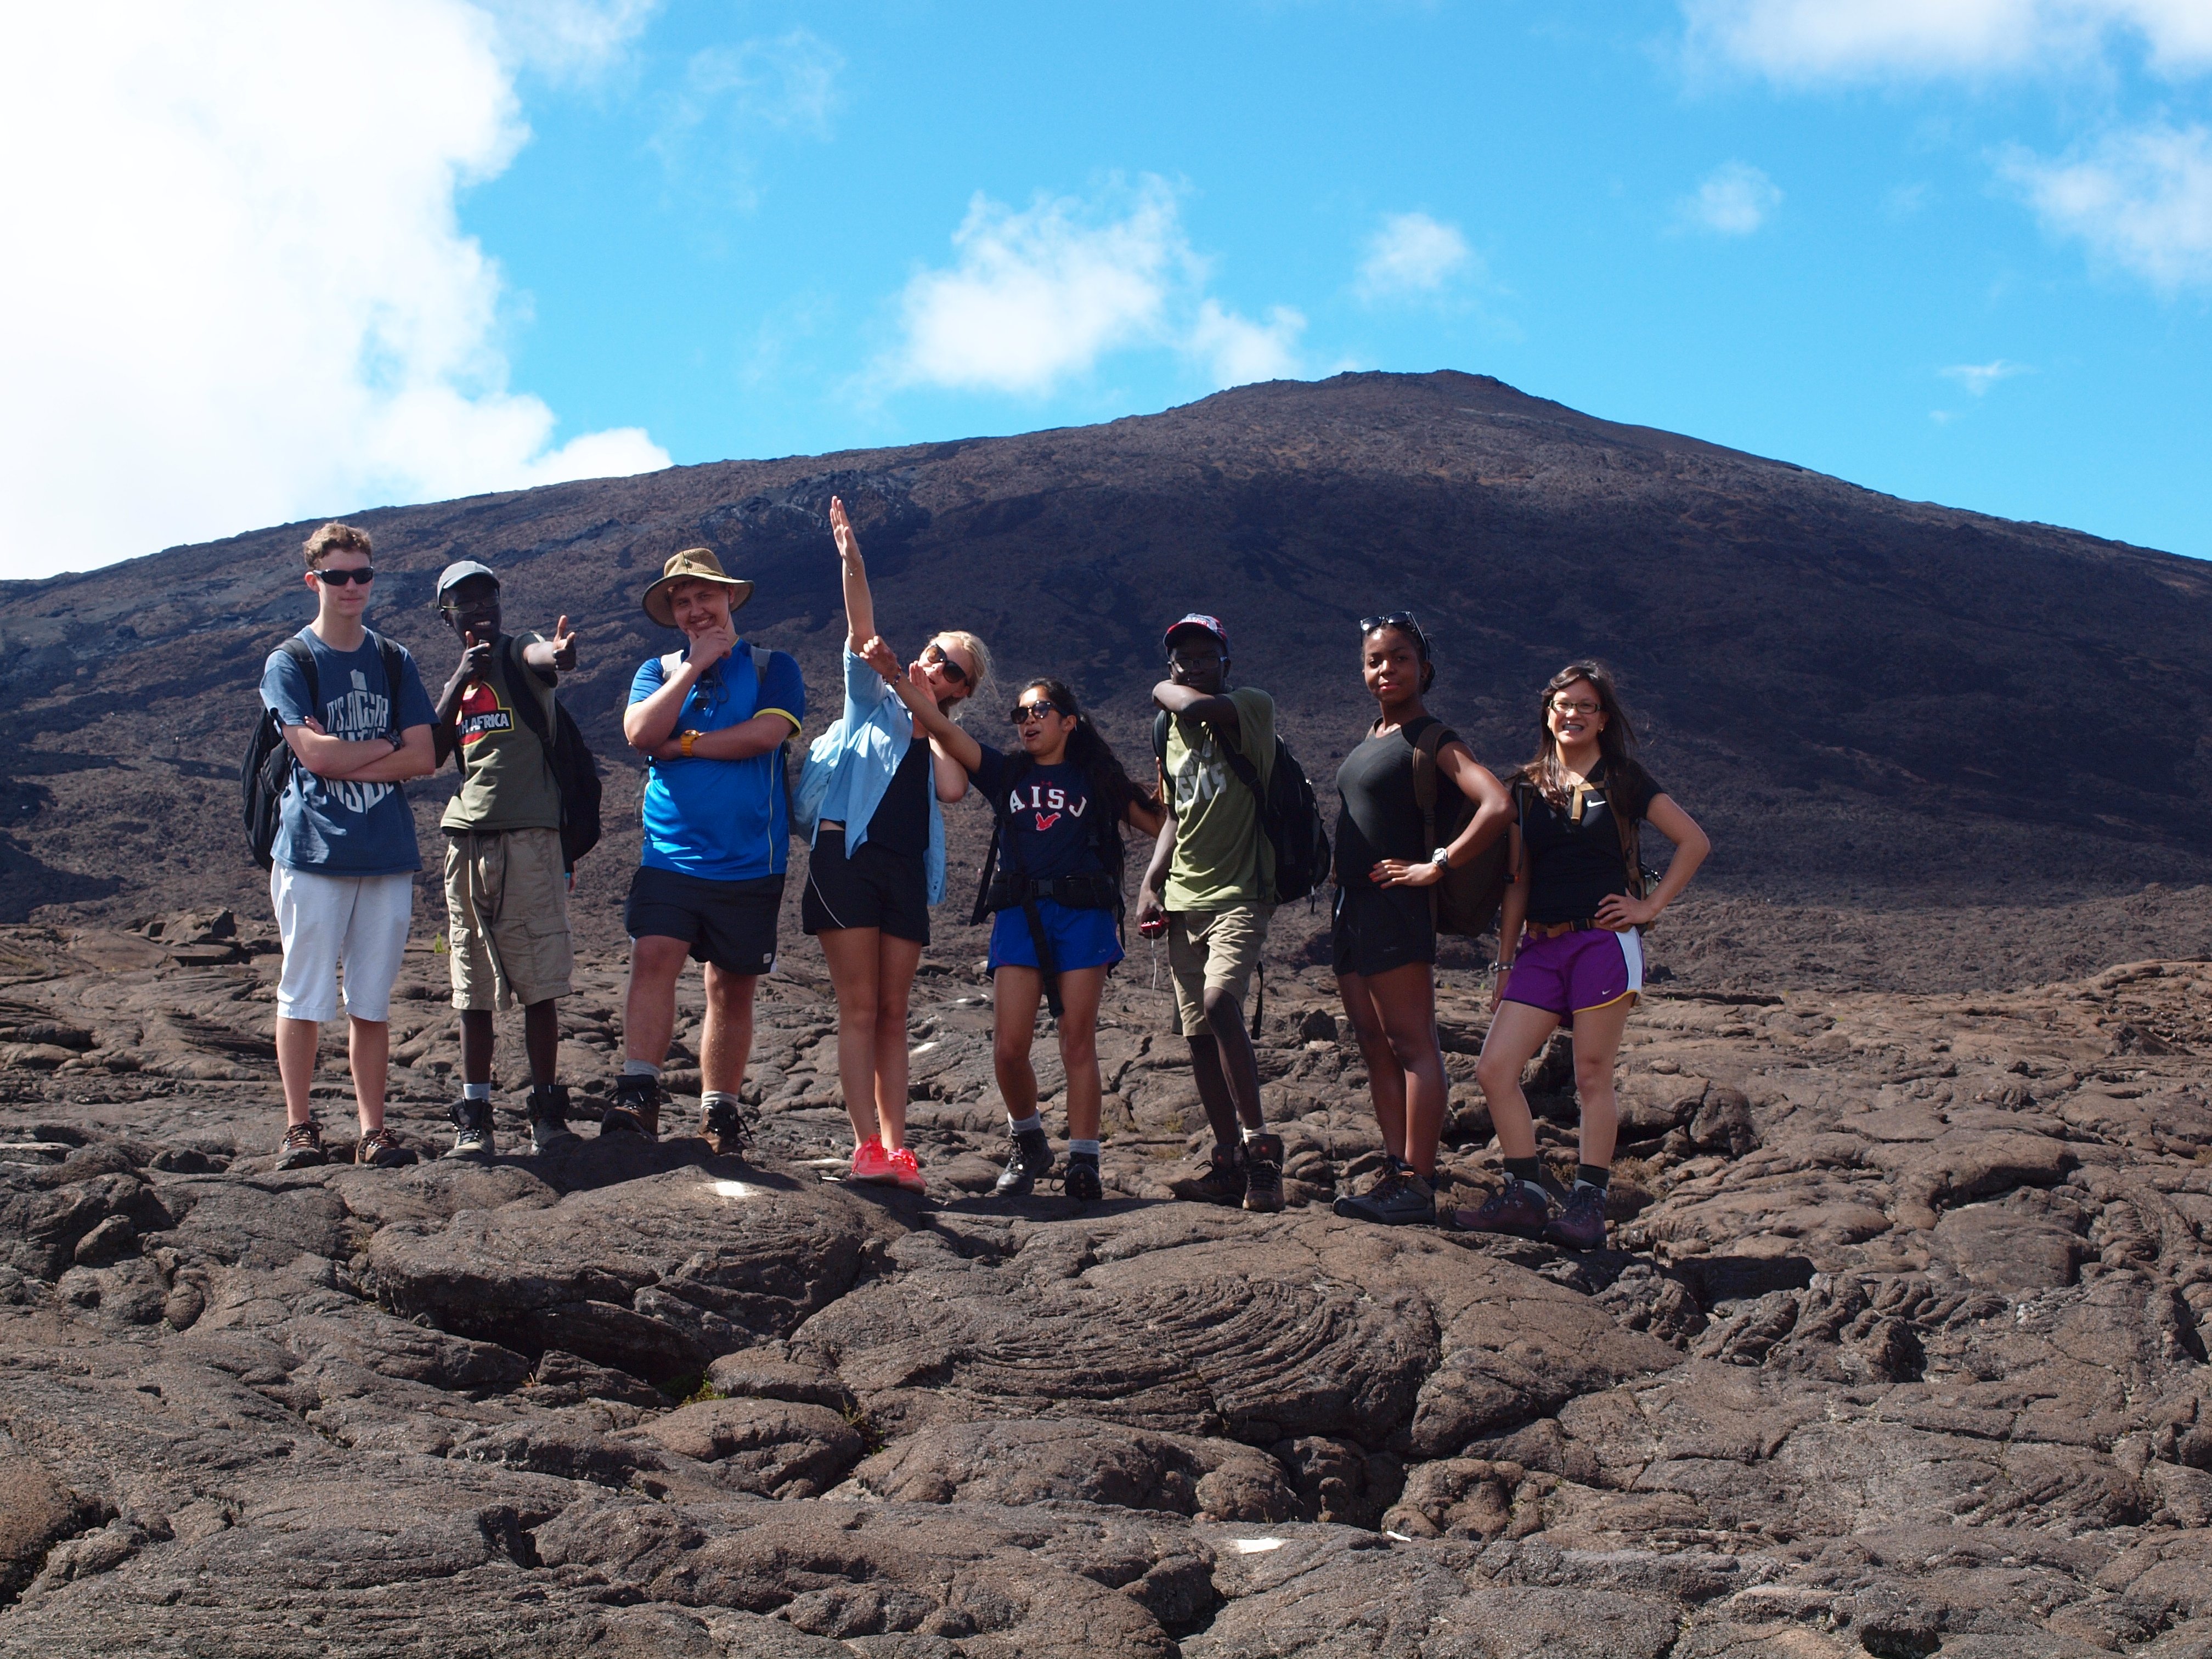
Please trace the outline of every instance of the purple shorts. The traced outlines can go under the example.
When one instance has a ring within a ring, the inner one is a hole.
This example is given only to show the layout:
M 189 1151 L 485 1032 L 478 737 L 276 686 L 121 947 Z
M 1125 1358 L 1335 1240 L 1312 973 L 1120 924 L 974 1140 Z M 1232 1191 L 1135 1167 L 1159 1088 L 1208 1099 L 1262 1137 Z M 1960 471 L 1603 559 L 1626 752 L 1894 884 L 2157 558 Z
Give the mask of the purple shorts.
M 1633 929 L 1623 933 L 1603 929 L 1585 929 L 1548 938 L 1526 933 L 1506 979 L 1502 999 L 1535 1006 L 1571 1022 L 1575 1014 L 1639 995 L 1644 978 L 1639 934 Z

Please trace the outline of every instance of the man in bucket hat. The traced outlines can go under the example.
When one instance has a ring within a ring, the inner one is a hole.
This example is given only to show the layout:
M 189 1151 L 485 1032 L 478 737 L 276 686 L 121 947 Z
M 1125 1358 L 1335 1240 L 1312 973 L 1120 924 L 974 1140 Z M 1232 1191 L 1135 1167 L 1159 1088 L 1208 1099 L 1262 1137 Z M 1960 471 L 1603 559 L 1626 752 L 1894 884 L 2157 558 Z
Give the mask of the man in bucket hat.
M 600 1133 L 658 1134 L 660 1071 L 673 1030 L 676 986 L 688 957 L 703 963 L 708 1009 L 700 1045 L 704 1137 L 717 1154 L 738 1152 L 744 1138 L 738 1103 L 750 1047 L 756 980 L 773 967 L 789 834 L 782 752 L 805 718 L 801 671 L 791 655 L 748 645 L 735 632 L 731 613 L 750 597 L 752 582 L 726 574 L 711 550 L 693 547 L 673 555 L 641 598 L 647 616 L 685 635 L 684 649 L 646 661 L 635 673 L 623 727 L 628 742 L 652 762 L 643 799 L 643 856 L 628 896 L 624 921 L 634 947 L 625 1018 L 625 1063 Z
M 532 1088 L 526 1098 L 533 1152 L 544 1152 L 575 1140 L 565 1126 L 568 1091 L 557 1080 L 558 999 L 570 994 L 573 959 L 561 825 L 562 798 L 550 740 L 557 720 L 554 690 L 559 672 L 574 669 L 578 650 L 564 615 L 548 637 L 504 633 L 501 583 L 495 571 L 475 559 L 449 563 L 434 585 L 435 607 L 460 641 L 459 659 L 438 697 L 434 736 L 440 762 L 456 756 L 463 780 L 441 819 L 447 840 L 444 871 L 453 1003 L 460 1011 L 463 1092 L 449 1111 L 457 1135 L 446 1157 L 489 1158 L 495 1151 L 492 1084 L 495 1009 L 521 1006 Z

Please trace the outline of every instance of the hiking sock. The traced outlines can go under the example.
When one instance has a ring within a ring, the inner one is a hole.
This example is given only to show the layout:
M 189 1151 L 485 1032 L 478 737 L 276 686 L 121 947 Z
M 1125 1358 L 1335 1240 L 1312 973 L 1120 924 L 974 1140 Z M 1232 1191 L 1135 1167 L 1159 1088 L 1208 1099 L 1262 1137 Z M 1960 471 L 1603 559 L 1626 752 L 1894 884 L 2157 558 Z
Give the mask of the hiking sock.
M 1585 1163 L 1577 1164 L 1576 1184 L 1590 1186 L 1601 1192 L 1607 1190 L 1610 1173 L 1609 1166 L 1592 1165 Z
M 659 1066 L 637 1060 L 625 1060 L 622 1073 L 623 1077 L 641 1076 L 649 1078 L 657 1081 L 661 1076 L 662 1069 Z
M 1525 1158 L 1508 1158 L 1504 1160 L 1504 1166 L 1506 1175 L 1512 1179 L 1533 1184 L 1539 1183 L 1541 1172 L 1541 1160 L 1538 1156 Z
M 488 1083 L 465 1083 L 463 1091 L 464 1099 L 474 1103 L 489 1103 L 492 1097 L 492 1085 Z
M 734 1111 L 739 1108 L 741 1103 L 738 1094 L 728 1091 L 710 1091 L 704 1093 L 702 1103 L 703 1110 L 711 1113 L 717 1105 L 726 1104 Z
M 1268 1133 L 1264 1123 L 1256 1127 L 1248 1127 L 1242 1128 L 1242 1139 L 1243 1143 L 1247 1145 Z
M 1097 1139 L 1071 1139 L 1068 1143 L 1068 1152 L 1071 1158 L 1082 1157 L 1096 1162 L 1099 1159 L 1102 1142 Z
M 1017 1138 L 1030 1133 L 1042 1133 L 1042 1126 L 1040 1114 L 1033 1112 L 1028 1117 L 1018 1120 L 1009 1116 L 1010 1133 Z

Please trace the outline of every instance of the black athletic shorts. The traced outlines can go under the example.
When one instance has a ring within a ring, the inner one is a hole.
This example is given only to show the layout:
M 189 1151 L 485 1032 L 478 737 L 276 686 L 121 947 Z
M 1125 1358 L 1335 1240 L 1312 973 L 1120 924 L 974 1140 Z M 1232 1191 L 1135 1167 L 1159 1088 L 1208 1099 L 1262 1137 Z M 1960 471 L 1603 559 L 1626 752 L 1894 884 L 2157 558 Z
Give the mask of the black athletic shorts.
M 895 937 L 927 945 L 930 938 L 927 877 L 922 856 L 882 848 L 872 839 L 863 843 L 854 856 L 847 857 L 843 829 L 825 827 L 818 833 L 810 861 L 808 880 L 802 894 L 802 926 L 808 936 L 840 929 L 875 927 Z
M 643 866 L 635 872 L 625 906 L 625 930 L 633 939 L 647 936 L 678 939 L 690 945 L 690 957 L 735 974 L 758 975 L 772 969 L 776 952 L 778 917 L 785 878 L 778 875 L 742 881 L 715 881 Z
M 1434 963 L 1436 953 L 1436 936 L 1431 913 L 1429 890 L 1420 888 L 1379 888 L 1364 884 L 1339 888 L 1335 902 L 1333 939 L 1333 971 L 1338 975 L 1376 975 L 1413 963 Z

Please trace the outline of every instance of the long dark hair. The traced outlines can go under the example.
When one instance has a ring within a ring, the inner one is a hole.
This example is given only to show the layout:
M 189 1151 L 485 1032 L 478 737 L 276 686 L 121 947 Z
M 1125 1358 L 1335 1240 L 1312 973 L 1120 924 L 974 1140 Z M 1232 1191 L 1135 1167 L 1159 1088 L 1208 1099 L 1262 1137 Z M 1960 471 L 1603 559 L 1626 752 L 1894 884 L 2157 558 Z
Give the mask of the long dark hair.
M 1595 661 L 1572 662 L 1555 674 L 1542 690 L 1538 713 L 1539 745 L 1535 757 L 1522 769 L 1520 776 L 1533 784 L 1552 805 L 1564 810 L 1569 803 L 1569 791 L 1557 744 L 1549 725 L 1550 705 L 1556 694 L 1578 681 L 1586 682 L 1595 690 L 1606 722 L 1598 739 L 1601 755 L 1610 774 L 1633 765 L 1636 738 L 1632 726 L 1620 702 L 1610 672 Z
M 1110 746 L 1079 705 L 1070 686 L 1057 678 L 1039 677 L 1024 684 L 1015 700 L 1020 703 L 1030 690 L 1043 690 L 1063 714 L 1073 717 L 1078 724 L 1066 739 L 1066 761 L 1080 768 L 1095 807 L 1106 809 L 1097 836 L 1099 848 L 1117 878 L 1123 873 L 1124 849 L 1121 825 L 1131 803 L 1140 802 L 1151 809 L 1158 803 L 1133 781 Z M 1035 762 L 1024 751 L 1027 765 L 1018 763 L 1010 781 L 1018 781 Z

